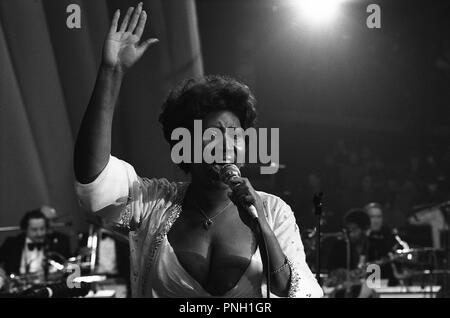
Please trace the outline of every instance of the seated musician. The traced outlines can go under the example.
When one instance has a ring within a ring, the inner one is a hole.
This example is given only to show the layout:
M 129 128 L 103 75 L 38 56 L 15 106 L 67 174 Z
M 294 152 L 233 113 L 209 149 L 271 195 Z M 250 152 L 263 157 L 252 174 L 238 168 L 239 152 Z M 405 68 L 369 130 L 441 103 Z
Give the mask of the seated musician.
M 388 285 L 393 286 L 398 284 L 398 281 L 394 274 L 397 270 L 393 262 L 388 262 L 390 255 L 395 249 L 398 244 L 394 237 L 393 230 L 384 224 L 383 215 L 383 207 L 378 203 L 370 203 L 363 207 L 370 219 L 370 228 L 368 232 L 369 243 L 368 252 L 368 262 L 380 261 L 384 263 L 380 265 L 381 269 L 381 279 L 388 279 Z
M 370 224 L 370 220 L 367 214 L 361 209 L 352 209 L 344 215 L 345 235 L 336 241 L 328 258 L 329 282 L 337 288 L 334 296 L 339 298 L 341 297 L 360 298 L 371 297 L 372 291 L 368 288 L 367 284 L 361 284 L 359 273 L 365 273 L 365 267 L 368 257 L 369 240 L 367 234 Z M 347 270 L 349 270 L 349 277 L 347 277 Z
M 70 256 L 70 246 L 68 238 L 63 234 L 55 232 L 49 233 L 49 221 L 45 214 L 39 208 L 26 213 L 20 223 L 22 233 L 15 237 L 8 237 L 0 248 L 0 266 L 7 275 L 14 274 L 19 275 L 35 273 L 37 274 L 44 273 L 46 269 L 46 258 L 50 252 L 65 257 Z

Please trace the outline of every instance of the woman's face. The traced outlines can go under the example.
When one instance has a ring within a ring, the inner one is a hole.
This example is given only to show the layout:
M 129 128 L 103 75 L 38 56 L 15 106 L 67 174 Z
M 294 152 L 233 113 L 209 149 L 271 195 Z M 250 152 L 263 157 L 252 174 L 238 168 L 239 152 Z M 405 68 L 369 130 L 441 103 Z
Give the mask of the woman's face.
M 243 165 L 242 163 L 238 164 L 236 160 L 238 153 L 245 152 L 245 146 L 242 139 L 239 139 L 231 133 L 231 130 L 226 131 L 227 128 L 241 128 L 241 124 L 239 118 L 231 111 L 222 110 L 210 113 L 204 118 L 202 123 L 203 131 L 209 128 L 214 128 L 218 132 L 208 136 L 203 135 L 202 141 L 203 151 L 208 145 L 214 149 L 210 152 L 215 156 L 217 152 L 222 155 L 224 162 L 214 162 L 209 164 L 204 161 L 201 163 L 191 165 L 191 171 L 193 179 L 207 185 L 218 187 L 227 187 L 220 180 L 220 170 L 225 163 L 235 163 L 239 168 Z M 222 136 L 222 143 L 218 143 L 217 136 L 220 132 Z

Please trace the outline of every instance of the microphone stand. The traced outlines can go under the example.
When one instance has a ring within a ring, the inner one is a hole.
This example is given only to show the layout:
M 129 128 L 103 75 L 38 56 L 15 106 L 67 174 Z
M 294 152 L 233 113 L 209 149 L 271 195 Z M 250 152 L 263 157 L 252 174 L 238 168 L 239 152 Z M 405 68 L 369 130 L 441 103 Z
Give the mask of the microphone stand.
M 322 202 L 323 192 L 314 195 L 313 200 L 314 208 L 316 219 L 316 234 L 315 232 L 316 238 L 316 279 L 320 286 L 322 286 L 321 275 L 320 277 L 321 269 L 321 259 L 320 255 L 321 235 L 321 229 L 322 207 Z
M 351 263 L 351 245 L 348 231 L 345 229 L 343 230 L 344 234 L 344 237 L 346 245 L 346 279 L 345 294 L 345 298 L 350 298 L 351 296 L 351 283 L 350 279 Z
M 444 221 L 447 225 L 444 231 L 444 269 L 445 269 L 443 277 L 443 291 L 442 293 L 443 297 L 449 297 L 450 293 L 449 283 L 450 277 L 450 220 L 450 201 L 441 204 L 440 209 L 444 216 Z

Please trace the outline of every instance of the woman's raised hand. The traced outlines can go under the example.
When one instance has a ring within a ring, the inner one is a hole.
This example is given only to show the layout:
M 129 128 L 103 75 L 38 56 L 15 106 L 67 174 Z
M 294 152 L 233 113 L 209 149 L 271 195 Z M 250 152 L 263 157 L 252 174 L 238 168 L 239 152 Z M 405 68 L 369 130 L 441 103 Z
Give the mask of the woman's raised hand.
M 130 7 L 122 21 L 119 30 L 118 28 L 118 24 L 120 16 L 120 10 L 116 10 L 103 49 L 103 64 L 104 66 L 113 68 L 119 71 L 125 71 L 138 61 L 148 47 L 159 40 L 155 38 L 151 38 L 139 43 L 144 30 L 147 18 L 147 13 L 142 8 L 142 1 L 136 8 Z

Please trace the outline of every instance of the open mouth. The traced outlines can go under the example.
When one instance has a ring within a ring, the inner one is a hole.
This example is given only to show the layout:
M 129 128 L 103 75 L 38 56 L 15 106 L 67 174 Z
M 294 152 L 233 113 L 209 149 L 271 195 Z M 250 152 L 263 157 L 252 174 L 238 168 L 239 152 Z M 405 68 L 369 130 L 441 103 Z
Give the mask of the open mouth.
M 211 164 L 216 167 L 221 168 L 227 164 L 229 163 L 227 162 L 223 162 L 225 163 L 217 163 Z
M 211 164 L 208 164 L 207 166 L 211 173 L 213 178 L 217 180 L 220 180 L 220 172 L 223 167 L 229 163 L 215 163 Z
M 220 172 L 220 171 L 226 163 L 215 163 L 210 165 L 211 169 L 215 171 L 215 172 L 219 174 Z

